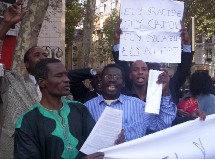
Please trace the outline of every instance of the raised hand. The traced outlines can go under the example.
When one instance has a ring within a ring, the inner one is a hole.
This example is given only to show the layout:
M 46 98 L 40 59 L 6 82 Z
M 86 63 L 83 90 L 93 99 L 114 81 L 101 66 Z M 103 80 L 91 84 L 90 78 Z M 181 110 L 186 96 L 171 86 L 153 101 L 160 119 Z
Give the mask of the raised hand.
M 191 43 L 189 35 L 186 29 L 183 21 L 179 21 L 181 22 L 181 31 L 180 29 L 181 33 L 182 46 L 183 44 L 186 45 L 190 45 Z
M 162 83 L 163 84 L 162 91 L 162 96 L 167 96 L 168 94 L 168 88 L 169 78 L 168 71 L 165 69 L 160 69 L 163 71 L 165 71 L 159 75 L 158 78 L 157 83 L 160 84 Z
M 23 4 L 19 1 L 15 3 L 7 8 L 4 13 L 4 22 L 11 24 L 9 25 L 13 25 L 15 24 L 22 20 L 22 19 L 26 13 L 26 11 L 21 12 L 20 10 L 20 6 Z
M 120 19 L 117 24 L 117 26 L 115 32 L 115 37 L 114 38 L 115 44 L 119 44 L 120 38 L 120 34 L 122 34 L 122 30 L 120 29 L 120 25 L 122 20 Z

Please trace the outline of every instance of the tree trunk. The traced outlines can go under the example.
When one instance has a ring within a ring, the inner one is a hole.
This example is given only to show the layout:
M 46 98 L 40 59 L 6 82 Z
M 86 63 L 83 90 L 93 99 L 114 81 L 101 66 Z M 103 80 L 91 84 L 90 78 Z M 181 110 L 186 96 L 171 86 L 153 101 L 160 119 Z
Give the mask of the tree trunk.
M 95 9 L 96 4 L 96 0 L 87 0 L 86 9 L 86 15 L 83 24 L 84 33 L 83 36 L 83 48 L 82 52 L 83 58 L 82 63 L 82 67 L 87 67 L 89 63 L 89 57 L 91 49 L 92 43 L 92 35 L 94 28 Z
M 40 30 L 42 26 L 43 21 L 46 14 L 47 9 L 49 5 L 49 0 L 28 0 L 27 8 L 28 10 L 26 14 L 21 23 L 16 45 L 14 54 L 13 56 L 12 69 L 15 69 L 15 67 L 18 71 L 23 72 L 25 67 L 24 68 L 23 59 L 24 55 L 27 50 L 32 47 L 37 45 L 38 38 Z

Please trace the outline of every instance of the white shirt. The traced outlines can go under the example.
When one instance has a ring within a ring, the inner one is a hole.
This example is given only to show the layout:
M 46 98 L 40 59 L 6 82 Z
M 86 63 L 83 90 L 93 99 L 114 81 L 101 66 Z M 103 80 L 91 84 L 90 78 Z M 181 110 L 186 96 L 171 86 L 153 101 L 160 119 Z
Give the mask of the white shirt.
M 37 83 L 37 82 L 34 76 L 30 74 L 29 73 L 29 77 L 36 86 L 36 89 L 39 101 L 41 100 L 42 96 L 39 86 Z

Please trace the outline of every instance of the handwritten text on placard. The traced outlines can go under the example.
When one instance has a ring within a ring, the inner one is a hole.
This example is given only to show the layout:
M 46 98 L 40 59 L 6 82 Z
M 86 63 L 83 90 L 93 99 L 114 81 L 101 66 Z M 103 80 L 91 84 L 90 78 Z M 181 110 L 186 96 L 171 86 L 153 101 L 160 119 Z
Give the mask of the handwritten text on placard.
M 133 61 L 140 59 L 146 62 L 161 62 L 176 63 L 180 62 L 181 48 L 180 27 L 181 29 L 180 21 L 183 15 L 183 2 L 179 2 L 168 0 L 160 0 L 159 2 L 154 0 L 131 0 L 122 0 L 121 4 L 121 8 L 120 15 L 122 19 L 121 28 L 123 32 L 120 38 L 120 60 Z

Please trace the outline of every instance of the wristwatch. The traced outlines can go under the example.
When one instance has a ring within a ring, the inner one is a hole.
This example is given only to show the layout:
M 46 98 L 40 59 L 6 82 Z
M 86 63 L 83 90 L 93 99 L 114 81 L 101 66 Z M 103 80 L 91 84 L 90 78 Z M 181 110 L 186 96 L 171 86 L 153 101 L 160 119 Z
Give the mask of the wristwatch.
M 97 75 L 97 71 L 94 69 L 90 69 L 91 76 L 92 75 L 94 76 Z

